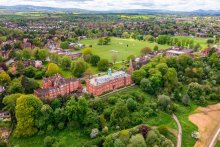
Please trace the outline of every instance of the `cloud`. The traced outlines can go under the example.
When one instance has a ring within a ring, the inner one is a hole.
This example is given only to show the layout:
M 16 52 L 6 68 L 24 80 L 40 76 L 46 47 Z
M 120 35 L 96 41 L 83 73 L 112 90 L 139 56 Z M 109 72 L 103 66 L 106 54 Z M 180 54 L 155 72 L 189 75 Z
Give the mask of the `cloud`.
M 219 10 L 220 8 L 220 0 L 0 0 L 0 5 L 5 5 L 9 6 L 14 5 L 25 5 L 46 6 L 50 7 L 71 8 L 77 8 L 93 10 L 110 10 L 135 9 L 164 9 L 169 10 L 188 11 L 200 9 L 209 10 Z

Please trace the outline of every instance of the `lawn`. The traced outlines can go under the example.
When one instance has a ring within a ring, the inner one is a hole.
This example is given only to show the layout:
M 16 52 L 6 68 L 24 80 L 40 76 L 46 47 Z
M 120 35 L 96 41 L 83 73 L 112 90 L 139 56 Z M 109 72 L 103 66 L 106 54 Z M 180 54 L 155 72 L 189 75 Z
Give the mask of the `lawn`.
M 191 137 L 191 133 L 194 131 L 198 131 L 197 125 L 196 127 L 193 123 L 190 122 L 188 116 L 189 118 L 189 115 L 193 113 L 196 109 L 198 106 L 192 102 L 191 101 L 191 105 L 187 107 L 186 107 L 181 104 L 177 104 L 178 110 L 176 113 L 177 116 L 182 126 L 182 146 L 185 147 L 190 147 L 194 146 L 194 145 L 196 142 L 196 140 Z
M 81 130 L 71 130 L 65 129 L 67 130 L 59 131 L 54 131 L 53 134 L 48 135 L 51 136 L 55 136 L 55 137 L 60 139 L 62 143 L 69 147 L 80 147 L 86 142 L 90 140 L 91 139 L 85 136 L 85 135 L 81 133 L 83 131 Z M 47 135 L 37 136 L 38 135 L 28 138 L 11 138 L 10 140 L 11 146 L 29 147 L 42 147 L 44 146 L 44 142 L 43 141 L 46 136 Z
M 159 45 L 157 43 L 151 43 L 147 41 L 140 41 L 132 39 L 128 39 L 116 38 L 112 37 L 111 39 L 111 43 L 108 45 L 97 45 L 98 41 L 98 39 L 90 39 L 82 40 L 81 43 L 86 45 L 87 47 L 92 44 L 92 48 L 93 54 L 97 54 L 98 55 L 102 58 L 107 59 L 112 62 L 112 57 L 115 53 L 117 56 L 117 61 L 126 60 L 129 55 L 141 56 L 140 55 L 140 50 L 145 47 L 149 47 L 153 49 L 155 45 L 157 45 L 159 46 L 159 49 L 165 49 L 169 47 L 168 45 Z
M 176 36 L 173 38 L 177 38 L 181 40 L 184 39 L 188 39 L 192 40 L 190 39 L 194 40 L 194 44 L 200 43 L 199 44 L 201 45 L 202 49 L 206 48 L 208 45 L 207 44 L 207 40 L 210 39 L 214 39 L 212 38 L 200 38 L 196 37 L 184 36 Z

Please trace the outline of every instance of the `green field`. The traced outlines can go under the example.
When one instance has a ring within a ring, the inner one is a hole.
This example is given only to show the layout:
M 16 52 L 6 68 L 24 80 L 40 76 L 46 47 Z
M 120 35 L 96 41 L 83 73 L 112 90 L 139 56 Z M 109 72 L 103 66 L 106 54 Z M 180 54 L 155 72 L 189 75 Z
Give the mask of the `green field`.
M 102 58 L 107 59 L 110 61 L 112 61 L 112 56 L 115 54 L 117 54 L 117 61 L 126 60 L 129 55 L 141 56 L 140 55 L 140 50 L 145 47 L 149 47 L 153 49 L 155 45 L 157 45 L 159 46 L 159 49 L 165 49 L 169 47 L 170 46 L 164 45 L 159 45 L 157 43 L 151 43 L 147 41 L 141 41 L 130 39 L 115 38 L 111 38 L 111 43 L 108 45 L 97 45 L 98 41 L 98 39 L 94 39 L 82 40 L 81 43 L 86 45 L 87 47 L 90 45 L 92 45 L 93 53 L 98 55 Z M 128 48 L 127 46 L 128 44 Z M 117 52 L 114 52 L 115 51 Z
M 194 40 L 194 44 L 200 43 L 199 44 L 201 45 L 202 49 L 206 48 L 207 46 L 207 40 L 210 39 L 214 39 L 212 38 L 200 38 L 196 37 L 184 36 L 177 36 L 173 38 L 177 38 L 181 40 L 184 39 L 188 39 L 192 40 L 190 39 Z

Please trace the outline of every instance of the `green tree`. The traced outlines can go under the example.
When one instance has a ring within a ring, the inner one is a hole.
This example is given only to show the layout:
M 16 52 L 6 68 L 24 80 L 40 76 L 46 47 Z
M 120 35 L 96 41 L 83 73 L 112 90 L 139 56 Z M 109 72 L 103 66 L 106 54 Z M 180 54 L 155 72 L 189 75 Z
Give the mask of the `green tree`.
M 23 49 L 22 53 L 23 57 L 24 60 L 28 60 L 31 59 L 32 53 L 30 49 Z
M 11 80 L 10 76 L 5 72 L 3 71 L 1 72 L 0 73 L 0 85 L 8 85 Z
M 71 65 L 71 60 L 69 56 L 64 56 L 61 60 L 61 66 L 66 70 L 70 69 Z
M 159 108 L 163 111 L 169 111 L 169 109 L 171 105 L 171 100 L 169 96 L 163 95 L 159 95 L 158 98 L 158 104 Z
M 24 89 L 22 85 L 20 80 L 18 79 L 14 79 L 10 84 L 9 88 L 9 92 L 10 94 L 19 93 L 24 93 Z
M 16 71 L 21 75 L 24 73 L 25 65 L 20 61 L 16 63 Z
M 56 75 L 54 74 L 60 73 L 60 69 L 58 65 L 54 63 L 49 63 L 48 67 L 47 68 L 46 75 L 51 76 Z
M 43 104 L 42 104 L 41 100 L 32 95 L 23 95 L 17 99 L 16 110 L 16 115 L 17 123 L 14 135 L 18 137 L 26 137 L 34 135 L 37 131 L 37 129 L 35 125 L 35 121 L 38 117 L 40 113 L 39 113 L 41 108 Z
M 100 61 L 100 57 L 97 55 L 92 55 L 90 61 L 91 65 L 93 66 L 97 66 L 98 62 Z
M 190 83 L 188 86 L 188 93 L 189 97 L 193 100 L 199 100 L 203 94 L 203 89 L 202 85 L 201 85 L 197 83 Z
M 97 67 L 98 65 L 98 70 L 101 71 L 107 71 L 109 67 L 109 61 L 106 59 L 102 59 L 98 62 Z
M 38 52 L 38 54 L 39 60 L 44 61 L 45 61 L 48 55 L 48 50 L 46 49 L 40 49 Z
M 36 80 L 26 78 L 24 75 L 21 80 L 21 83 L 23 87 L 26 94 L 31 94 L 35 91 L 34 90 L 39 88 L 40 87 L 38 83 L 39 82 L 34 81 Z
M 145 70 L 141 69 L 139 70 L 137 70 L 133 72 L 132 77 L 132 78 L 136 84 L 140 84 L 141 80 L 146 77 L 146 73 Z
M 146 144 L 144 139 L 142 135 L 141 134 L 137 134 L 137 135 L 131 137 L 130 142 L 130 143 L 129 147 L 146 147 Z
M 8 111 L 10 111 L 12 117 L 12 121 L 16 120 L 15 119 L 15 111 L 17 100 L 22 94 L 12 94 L 10 95 L 9 95 L 3 98 L 3 104 L 5 105 L 4 109 Z
M 137 108 L 137 102 L 131 98 L 129 98 L 126 102 L 127 106 L 130 112 L 131 111 L 132 112 L 136 110 Z
M 24 70 L 24 75 L 30 78 L 33 78 L 35 76 L 36 70 L 33 66 L 30 66 Z
M 116 105 L 111 114 L 110 119 L 112 125 L 120 126 L 120 128 L 125 128 L 129 123 L 128 115 L 129 113 L 127 106 L 123 101 L 119 101 Z
M 152 52 L 151 48 L 147 47 L 143 48 L 142 47 L 141 51 L 140 51 L 142 56 L 144 56 Z
M 87 68 L 87 66 L 86 62 L 81 59 L 76 60 L 78 61 L 72 62 L 71 67 L 72 74 L 76 77 L 82 77 L 85 72 Z
M 62 42 L 60 44 L 60 48 L 64 49 L 68 49 L 69 47 L 69 42 L 67 41 Z

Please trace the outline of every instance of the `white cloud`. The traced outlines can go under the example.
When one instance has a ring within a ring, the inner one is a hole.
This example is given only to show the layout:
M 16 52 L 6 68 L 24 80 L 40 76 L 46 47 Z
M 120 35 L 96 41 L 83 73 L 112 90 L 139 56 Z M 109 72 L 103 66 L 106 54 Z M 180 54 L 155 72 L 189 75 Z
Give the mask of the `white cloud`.
M 187 11 L 200 9 L 209 10 L 220 10 L 220 0 L 0 0 L 0 5 L 5 5 L 9 6 L 16 5 L 25 5 L 46 6 L 50 7 L 71 8 L 77 8 L 93 10 L 105 10 L 126 9 L 163 9 L 170 10 Z

